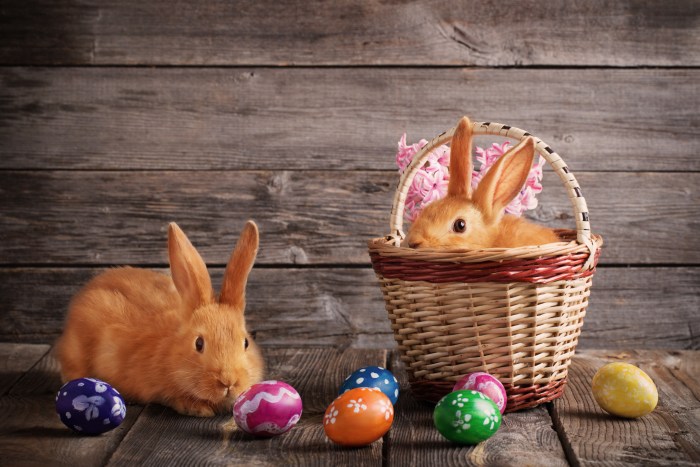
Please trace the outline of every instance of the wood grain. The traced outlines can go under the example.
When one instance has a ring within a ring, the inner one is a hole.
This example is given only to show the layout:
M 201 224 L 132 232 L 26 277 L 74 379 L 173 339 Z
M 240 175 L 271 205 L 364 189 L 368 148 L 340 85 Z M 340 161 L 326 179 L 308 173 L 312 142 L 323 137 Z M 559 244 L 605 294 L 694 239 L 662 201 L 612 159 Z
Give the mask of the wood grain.
M 0 355 L 12 357 L 8 361 L 15 367 L 15 355 L 21 355 L 25 359 L 31 356 L 44 355 L 37 364 L 23 370 L 19 375 L 19 380 L 11 389 L 9 395 L 0 396 L 0 450 L 2 457 L 0 464 L 10 466 L 73 465 L 97 466 L 104 465 L 141 413 L 142 407 L 129 405 L 126 417 L 122 424 L 114 430 L 100 436 L 79 436 L 63 425 L 55 411 L 55 394 L 61 386 L 57 363 L 46 345 L 7 344 L 0 344 Z
M 684 381 L 697 381 L 700 376 L 697 364 L 683 361 L 689 359 L 698 359 L 691 353 L 676 352 L 669 355 L 658 352 L 626 352 L 585 351 L 578 352 L 569 371 L 570 382 L 567 390 L 562 398 L 554 402 L 552 416 L 565 448 L 576 460 L 578 465 L 620 465 L 624 464 L 649 465 L 696 465 L 700 460 L 699 450 L 700 401 L 697 397 L 697 385 L 687 386 Z M 594 401 L 590 388 L 590 382 L 596 371 L 610 361 L 623 361 L 637 365 L 648 371 L 659 389 L 659 403 L 656 409 L 650 414 L 638 419 L 625 419 L 607 415 Z
M 50 395 L 54 397 L 63 384 L 60 375 L 60 365 L 54 354 L 53 349 L 43 356 L 32 368 L 25 372 L 16 384 L 10 389 L 9 394 L 13 395 L 28 396 L 28 395 L 35 396 Z
M 440 465 L 499 466 L 497 467 L 531 465 L 559 467 L 569 465 L 548 412 L 545 407 L 541 407 L 508 414 L 504 416 L 501 427 L 491 438 L 475 446 L 461 446 L 444 439 L 435 428 L 433 422 L 434 405 L 416 401 L 411 395 L 406 374 L 396 352 L 392 352 L 391 369 L 400 381 L 401 391 L 396 407 L 394 425 L 387 435 L 387 440 L 389 456 L 388 465 L 413 466 Z
M 115 169 L 182 170 L 263 169 L 395 170 L 396 143 L 405 131 L 409 143 L 430 138 L 454 126 L 458 118 L 466 113 L 478 120 L 494 121 L 520 127 L 545 140 L 567 161 L 572 170 L 700 171 L 700 144 L 697 137 L 700 69 L 574 69 L 332 68 L 67 68 L 9 68 L 0 68 L 0 169 Z
M 250 329 L 257 331 L 257 341 L 266 346 L 279 347 L 312 346 L 343 348 L 393 348 L 395 344 L 376 277 L 370 268 L 254 268 L 248 284 L 247 322 Z M 599 268 L 595 276 L 588 310 L 579 344 L 580 348 L 653 348 L 700 349 L 700 268 Z M 0 341 L 52 343 L 61 331 L 70 298 L 86 282 L 102 270 L 97 268 L 0 268 L 0 295 L 13 298 L 0 303 Z M 223 271 L 220 267 L 211 269 L 215 290 L 219 287 Z
M 154 405 L 147 406 L 139 420 L 111 459 L 111 465 L 146 463 L 150 465 L 195 464 L 280 465 L 381 465 L 382 453 L 382 440 L 360 449 L 341 449 L 326 439 L 322 426 L 323 415 L 327 406 L 337 395 L 337 391 L 346 376 L 361 365 L 386 365 L 386 352 L 382 350 L 348 350 L 341 352 L 326 349 L 280 350 L 268 349 L 265 355 L 269 365 L 268 377 L 286 381 L 298 390 L 304 403 L 304 411 L 300 422 L 289 432 L 278 437 L 267 439 L 255 438 L 240 431 L 233 422 L 231 416 L 221 416 L 205 419 L 181 416 L 168 409 Z
M 128 405 L 126 417 L 120 426 L 105 434 L 98 436 L 81 436 L 74 433 L 61 422 L 55 411 L 55 393 L 38 396 L 0 396 L 0 452 L 2 452 L 2 464 L 9 466 L 44 466 L 48 465 L 65 466 L 100 466 L 104 465 L 139 416 L 142 407 Z
M 166 226 L 176 219 L 209 264 L 224 264 L 246 219 L 253 218 L 259 223 L 262 240 L 257 264 L 369 264 L 366 240 L 388 234 L 389 211 L 397 177 L 393 172 L 356 171 L 210 172 L 0 171 L 0 194 L 4 202 L 0 215 L 0 264 L 85 265 L 124 264 L 166 264 L 165 250 Z M 580 173 L 576 174 L 588 201 L 592 228 L 606 240 L 600 264 L 700 264 L 700 190 L 700 173 Z M 539 197 L 540 205 L 531 217 L 551 227 L 574 227 L 573 212 L 564 190 L 552 174 L 545 175 L 546 188 Z
M 696 5 L 690 0 L 667 1 L 662 4 L 624 0 L 612 4 L 599 0 L 571 4 L 562 0 L 545 2 L 487 1 L 475 5 L 467 1 L 425 0 L 408 2 L 371 0 L 358 4 L 349 0 L 335 1 L 332 8 L 318 1 L 266 1 L 235 3 L 219 0 L 194 5 L 183 0 L 142 2 L 126 0 L 108 6 L 96 1 L 65 2 L 5 0 L 0 21 L 0 64 L 49 64 L 230 65 L 448 65 L 463 64 L 492 66 L 549 65 L 671 66 L 700 64 Z
M 700 464 L 700 363 L 693 353 L 681 351 L 670 352 L 654 351 L 652 352 L 632 352 L 633 358 L 638 361 L 639 367 L 644 371 L 655 381 L 658 386 L 662 406 L 666 409 L 661 413 L 664 417 L 664 425 L 671 431 L 674 442 L 693 462 Z
M 589 306 L 579 343 L 582 348 L 609 348 L 613 349 L 628 348 L 651 349 L 700 349 L 700 268 L 669 268 L 661 267 L 639 268 L 629 267 L 625 268 L 599 268 L 593 282 Z
M 47 353 L 49 349 L 49 345 L 33 345 L 4 342 L 0 342 L 0 396 L 4 395 L 17 381 Z

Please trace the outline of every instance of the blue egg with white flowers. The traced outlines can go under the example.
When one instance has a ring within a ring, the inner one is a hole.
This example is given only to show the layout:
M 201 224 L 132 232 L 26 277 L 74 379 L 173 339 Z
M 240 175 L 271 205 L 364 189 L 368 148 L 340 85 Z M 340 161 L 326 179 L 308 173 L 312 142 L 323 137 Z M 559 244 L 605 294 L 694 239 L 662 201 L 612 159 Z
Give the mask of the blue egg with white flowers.
M 67 427 L 80 434 L 89 435 L 98 435 L 114 429 L 122 423 L 126 414 L 126 407 L 124 401 L 119 392 L 106 382 L 91 378 L 81 378 L 66 382 L 57 393 L 55 405 L 57 413 L 62 421 Z
M 376 388 L 382 391 L 390 400 L 393 405 L 397 403 L 399 392 L 399 385 L 397 380 L 391 372 L 384 368 L 376 366 L 367 366 L 357 370 L 347 377 L 340 389 L 339 395 L 351 389 L 360 387 L 371 388 Z

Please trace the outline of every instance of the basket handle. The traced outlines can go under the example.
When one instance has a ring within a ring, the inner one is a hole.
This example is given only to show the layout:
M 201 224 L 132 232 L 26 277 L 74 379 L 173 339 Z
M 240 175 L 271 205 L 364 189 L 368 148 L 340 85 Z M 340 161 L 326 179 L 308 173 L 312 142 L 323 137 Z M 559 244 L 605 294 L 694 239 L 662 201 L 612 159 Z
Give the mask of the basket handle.
M 574 210 L 576 222 L 577 242 L 586 245 L 590 251 L 590 255 L 584 266 L 584 270 L 592 269 L 594 265 L 594 259 L 597 248 L 591 238 L 591 233 L 588 209 L 580 187 L 573 174 L 559 155 L 548 145 L 540 139 L 521 129 L 493 122 L 472 122 L 472 129 L 473 135 L 497 135 L 521 141 L 530 135 L 534 138 L 537 152 L 552 166 L 564 185 Z M 401 176 L 394 198 L 390 221 L 390 234 L 387 238 L 388 243 L 398 246 L 405 237 L 403 230 L 403 218 L 406 198 L 414 177 L 427 160 L 431 152 L 441 145 L 451 141 L 456 126 L 434 138 L 418 151 L 409 165 Z

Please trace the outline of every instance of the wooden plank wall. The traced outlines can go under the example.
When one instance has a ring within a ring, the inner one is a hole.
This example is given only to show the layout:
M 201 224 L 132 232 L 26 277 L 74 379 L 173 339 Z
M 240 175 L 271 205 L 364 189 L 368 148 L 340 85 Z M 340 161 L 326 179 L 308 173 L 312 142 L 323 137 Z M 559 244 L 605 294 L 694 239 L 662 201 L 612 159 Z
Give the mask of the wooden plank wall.
M 256 2 L 156 0 L 83 1 L 5 0 L 0 7 L 0 342 L 51 343 L 60 332 L 68 301 L 80 285 L 104 268 L 121 264 L 166 268 L 165 241 L 167 222 L 178 221 L 211 266 L 216 284 L 240 228 L 248 217 L 257 220 L 261 231 L 261 252 L 249 286 L 249 321 L 263 344 L 277 346 L 392 347 L 393 341 L 365 246 L 366 239 L 388 234 L 388 214 L 397 176 L 394 165 L 395 144 L 404 131 L 412 142 L 452 127 L 460 115 L 522 127 L 548 142 L 566 159 L 585 191 L 594 228 L 606 241 L 580 345 L 591 348 L 700 348 L 700 140 L 696 134 L 700 125 L 700 10 L 694 0 L 550 2 L 440 0 L 337 2 L 261 0 Z M 574 227 L 564 191 L 549 172 L 534 218 L 553 227 Z

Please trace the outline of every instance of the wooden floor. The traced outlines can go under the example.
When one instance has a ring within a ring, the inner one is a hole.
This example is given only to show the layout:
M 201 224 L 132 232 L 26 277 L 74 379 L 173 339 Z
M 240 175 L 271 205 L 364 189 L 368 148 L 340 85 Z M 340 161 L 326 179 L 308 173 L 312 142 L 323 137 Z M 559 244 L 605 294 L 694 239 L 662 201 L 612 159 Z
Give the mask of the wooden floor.
M 552 404 L 505 415 L 501 428 L 492 438 L 474 447 L 455 445 L 442 438 L 432 425 L 432 406 L 415 401 L 407 390 L 403 391 L 397 404 L 394 424 L 386 436 L 368 447 L 351 449 L 338 447 L 326 439 L 322 427 L 323 414 L 345 376 L 361 365 L 386 365 L 397 374 L 405 387 L 405 377 L 394 353 L 378 349 L 350 349 L 342 351 L 317 348 L 289 349 L 265 349 L 269 367 L 268 377 L 287 381 L 300 391 L 304 405 L 302 420 L 289 433 L 272 439 L 255 439 L 239 431 L 230 415 L 206 419 L 182 416 L 159 405 L 138 406 L 129 404 L 125 423 L 114 431 L 97 437 L 80 437 L 62 425 L 54 409 L 54 396 L 60 385 L 56 364 L 47 345 L 23 344 L 0 344 L 0 465 L 240 465 L 363 465 L 430 466 L 464 465 L 493 466 L 640 465 L 677 466 L 700 465 L 700 351 L 578 351 L 570 370 L 568 387 L 563 397 Z M 649 415 L 637 420 L 621 419 L 607 415 L 593 401 L 589 383 L 596 370 L 605 363 L 619 360 L 637 364 L 653 378 L 659 390 L 659 406 Z

